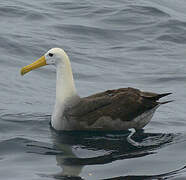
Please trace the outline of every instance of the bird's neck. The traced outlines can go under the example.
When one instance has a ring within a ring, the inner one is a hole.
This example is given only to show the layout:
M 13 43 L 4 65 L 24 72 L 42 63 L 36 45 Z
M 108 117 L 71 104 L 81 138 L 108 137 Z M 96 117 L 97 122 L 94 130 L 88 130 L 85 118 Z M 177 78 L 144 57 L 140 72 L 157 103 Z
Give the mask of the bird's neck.
M 56 100 L 54 109 L 52 117 L 52 126 L 57 130 L 63 130 L 65 127 L 66 126 L 64 121 L 63 120 L 63 115 L 64 109 L 74 103 L 78 97 L 78 95 L 77 95 L 74 83 L 72 71 L 70 63 L 70 61 L 68 61 L 64 64 L 58 64 L 56 68 L 57 68 L 56 76 Z
M 76 95 L 77 95 L 74 83 L 74 81 L 71 67 L 70 62 L 69 62 L 65 64 L 61 64 L 57 65 L 56 82 L 56 102 L 63 103 L 64 103 L 70 99 L 72 97 Z

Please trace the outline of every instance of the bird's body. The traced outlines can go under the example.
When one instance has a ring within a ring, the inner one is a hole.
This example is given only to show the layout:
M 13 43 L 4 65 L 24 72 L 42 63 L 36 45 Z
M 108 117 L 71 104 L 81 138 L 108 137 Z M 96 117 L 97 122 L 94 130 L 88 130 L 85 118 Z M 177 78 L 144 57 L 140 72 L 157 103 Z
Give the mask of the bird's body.
M 130 128 L 140 129 L 144 127 L 151 119 L 155 111 L 160 105 L 161 103 L 156 101 L 161 97 L 169 94 L 160 94 L 162 95 L 151 93 L 145 92 L 141 92 L 140 90 L 132 88 L 122 88 L 115 90 L 108 90 L 104 92 L 98 93 L 87 97 L 81 98 L 76 97 L 76 99 L 73 103 L 69 101 L 64 108 L 64 112 L 61 118 L 64 122 L 63 126 L 64 130 L 74 130 L 72 129 L 81 130 L 126 130 Z
M 25 67 L 21 70 L 22 75 L 30 71 L 31 70 L 47 64 L 54 64 L 56 67 L 56 72 L 57 76 L 56 81 L 56 100 L 51 122 L 52 127 L 57 130 L 126 130 L 130 128 L 141 129 L 150 121 L 156 109 L 162 104 L 169 102 L 169 101 L 161 103 L 157 101 L 161 98 L 171 93 L 159 94 L 147 92 L 143 92 L 137 89 L 131 88 L 122 88 L 114 90 L 109 90 L 86 97 L 82 98 L 79 97 L 75 89 L 72 71 L 69 58 L 65 52 L 61 49 L 57 48 L 53 48 L 47 52 L 44 56 L 37 61 L 32 64 Z

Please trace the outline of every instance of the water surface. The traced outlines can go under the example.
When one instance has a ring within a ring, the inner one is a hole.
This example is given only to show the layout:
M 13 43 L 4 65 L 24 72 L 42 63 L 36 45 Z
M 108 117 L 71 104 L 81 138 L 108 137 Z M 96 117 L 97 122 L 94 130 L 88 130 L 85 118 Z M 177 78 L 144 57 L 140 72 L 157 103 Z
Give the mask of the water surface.
M 182 0 L 177 1 L 169 0 L 135 0 L 115 1 L 107 0 L 100 1 L 60 0 L 48 1 L 34 0 L 30 3 L 22 0 L 1 0 L 0 5 L 0 64 L 0 98 L 0 173 L 1 179 L 8 180 L 16 179 L 23 180 L 85 179 L 92 180 L 102 179 L 106 180 L 131 179 L 186 179 L 186 155 L 185 151 L 186 143 L 185 99 L 186 79 L 186 65 L 185 61 L 186 55 L 186 2 Z M 127 131 L 111 132 L 81 132 L 57 133 L 50 129 L 49 123 L 55 99 L 55 69 L 51 67 L 42 68 L 32 72 L 22 78 L 19 73 L 21 67 L 30 63 L 41 56 L 52 47 L 60 47 L 66 50 L 71 60 L 77 89 L 81 96 L 86 96 L 100 91 L 122 87 L 134 87 L 144 90 L 164 93 L 169 92 L 174 93 L 167 99 L 175 99 L 173 103 L 167 104 L 159 108 L 150 123 L 140 132 Z

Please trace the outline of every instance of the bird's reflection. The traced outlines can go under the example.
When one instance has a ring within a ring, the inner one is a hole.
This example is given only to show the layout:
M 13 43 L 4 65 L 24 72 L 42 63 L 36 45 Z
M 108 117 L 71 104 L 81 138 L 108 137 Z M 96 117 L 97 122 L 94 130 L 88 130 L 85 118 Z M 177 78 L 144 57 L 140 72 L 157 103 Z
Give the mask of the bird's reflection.
M 110 162 L 118 160 L 122 160 L 132 158 L 136 158 L 146 156 L 153 153 L 156 153 L 156 149 L 164 145 L 172 142 L 175 136 L 176 135 L 171 134 L 153 133 L 146 133 L 143 131 L 134 132 L 132 131 L 94 132 L 86 131 L 62 132 L 58 133 L 51 129 L 51 131 L 54 147 L 57 151 L 63 152 L 56 154 L 56 158 L 57 164 L 62 168 L 61 172 L 54 176 L 57 178 L 67 176 L 80 178 L 83 167 L 87 165 L 94 165 L 110 163 Z

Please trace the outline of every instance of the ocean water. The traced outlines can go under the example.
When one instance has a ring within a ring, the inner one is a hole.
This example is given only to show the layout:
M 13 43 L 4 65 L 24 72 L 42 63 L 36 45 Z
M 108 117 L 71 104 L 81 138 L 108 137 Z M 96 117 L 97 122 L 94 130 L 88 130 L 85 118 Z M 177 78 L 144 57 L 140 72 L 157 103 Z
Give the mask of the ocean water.
M 57 0 L 49 1 L 35 0 L 27 2 L 23 0 L 1 0 L 0 5 L 0 180 L 53 180 L 57 179 L 68 180 L 114 180 L 125 179 L 130 180 L 153 179 L 166 179 L 177 180 L 186 179 L 186 74 L 186 0 L 176 0 L 116 0 L 93 0 Z M 173 94 L 164 100 L 176 100 L 160 107 L 155 114 L 151 122 L 140 132 L 129 131 L 111 132 L 64 132 L 59 134 L 50 129 L 49 125 L 55 97 L 55 69 L 51 67 L 42 68 L 22 77 L 20 75 L 20 68 L 32 62 L 41 56 L 52 47 L 61 47 L 67 52 L 71 60 L 77 89 L 80 96 L 85 96 L 108 89 L 123 87 L 134 87 L 143 90 L 161 93 L 172 92 Z

